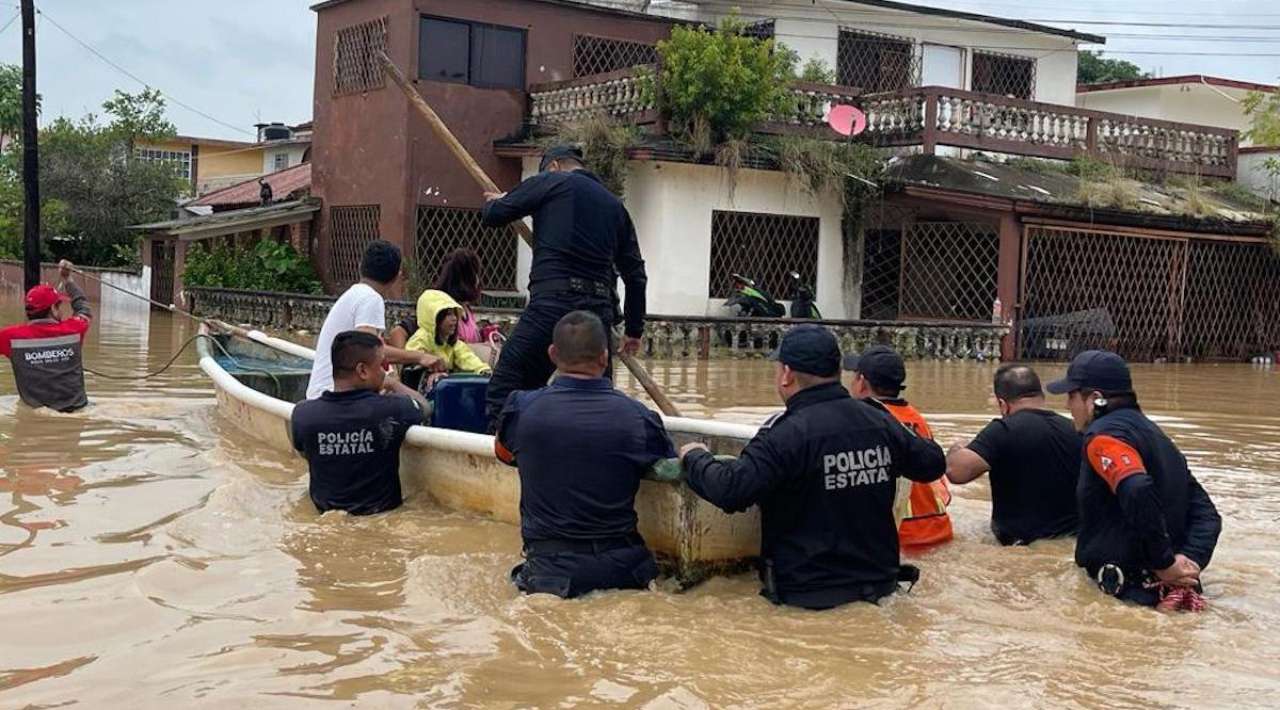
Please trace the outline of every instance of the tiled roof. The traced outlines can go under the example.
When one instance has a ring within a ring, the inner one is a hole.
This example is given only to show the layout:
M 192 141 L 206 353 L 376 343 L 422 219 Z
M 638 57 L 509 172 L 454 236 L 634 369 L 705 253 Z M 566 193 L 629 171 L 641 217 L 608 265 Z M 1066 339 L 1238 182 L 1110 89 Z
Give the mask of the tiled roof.
M 187 204 L 193 206 L 228 207 L 260 204 L 260 188 L 258 177 L 208 194 Z M 305 163 L 264 176 L 267 182 L 271 186 L 274 199 L 278 201 L 286 200 L 297 193 L 310 190 L 312 173 L 311 163 Z

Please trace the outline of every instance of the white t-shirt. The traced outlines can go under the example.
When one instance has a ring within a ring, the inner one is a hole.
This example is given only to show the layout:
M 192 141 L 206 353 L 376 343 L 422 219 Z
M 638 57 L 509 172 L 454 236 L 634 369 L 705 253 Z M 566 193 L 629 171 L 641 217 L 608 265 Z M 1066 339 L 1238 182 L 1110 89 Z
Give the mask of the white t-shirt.
M 324 321 L 315 348 L 315 357 L 307 391 L 307 399 L 317 399 L 323 392 L 333 389 L 333 375 L 331 357 L 332 344 L 338 334 L 364 327 L 373 327 L 380 333 L 385 330 L 385 305 L 383 297 L 371 287 L 363 283 L 357 283 L 351 287 L 337 300 Z

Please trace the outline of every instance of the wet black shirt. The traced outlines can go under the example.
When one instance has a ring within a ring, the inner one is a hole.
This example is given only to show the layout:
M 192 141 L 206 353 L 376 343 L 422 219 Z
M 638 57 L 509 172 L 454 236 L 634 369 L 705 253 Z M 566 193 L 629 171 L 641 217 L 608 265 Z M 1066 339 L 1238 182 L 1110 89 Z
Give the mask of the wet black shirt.
M 1082 438 L 1069 419 L 1051 411 L 1035 409 L 1025 409 L 989 423 L 967 447 L 989 463 L 992 501 L 991 529 L 1002 545 L 1026 544 L 1035 540 L 1074 534 L 1079 523 L 1075 497 L 1076 485 L 1080 470 Z
M 706 451 L 695 451 L 684 458 L 688 482 L 696 493 L 728 512 L 737 512 L 759 503 L 762 517 L 762 570 L 767 594 L 771 569 L 778 602 L 823 609 L 864 597 L 863 587 L 897 582 L 900 562 L 898 531 L 893 512 L 897 479 L 901 476 L 923 483 L 939 479 L 945 471 L 945 458 L 937 443 L 917 437 L 885 411 L 855 399 L 837 382 L 805 389 L 788 400 L 785 412 L 767 421 L 734 462 L 719 461 Z
M 521 487 L 521 530 L 524 541 L 616 538 L 636 533 L 635 497 L 643 474 L 658 460 L 676 456 L 659 415 L 615 389 L 608 379 L 579 379 L 562 376 L 540 390 L 513 392 L 499 420 L 498 439 L 500 457 L 518 467 Z
M 310 470 L 310 498 L 321 512 L 333 509 L 345 510 L 353 514 L 373 514 L 398 507 L 403 502 L 399 474 L 399 451 L 409 427 L 423 423 L 422 413 L 415 401 L 403 396 L 384 396 L 368 390 L 353 390 L 342 392 L 325 391 L 319 398 L 297 404 L 291 417 L 290 432 L 294 447 L 308 459 Z
M 604 187 L 596 176 L 585 170 L 567 172 L 541 173 L 524 181 L 503 198 L 487 203 L 483 211 L 483 224 L 492 227 L 502 226 L 532 214 L 535 241 L 530 276 L 530 290 L 535 290 L 540 282 L 577 278 L 615 287 L 619 274 L 626 286 L 625 303 L 625 332 L 630 337 L 642 336 L 646 306 L 645 295 L 647 278 L 632 220 L 621 201 Z

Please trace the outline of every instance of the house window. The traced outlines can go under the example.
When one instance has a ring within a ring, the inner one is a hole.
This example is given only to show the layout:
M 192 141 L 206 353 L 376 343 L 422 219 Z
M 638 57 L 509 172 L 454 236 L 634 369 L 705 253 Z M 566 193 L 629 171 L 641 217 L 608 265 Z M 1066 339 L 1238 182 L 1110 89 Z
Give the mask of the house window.
M 174 167 L 177 176 L 187 180 L 191 180 L 192 155 L 190 151 L 179 151 L 144 148 L 138 148 L 137 157 L 142 160 L 150 162 L 165 163 Z
M 484 88 L 523 89 L 525 84 L 525 31 L 521 29 L 449 19 L 422 17 L 420 23 L 419 46 L 419 79 L 463 83 Z
M 790 277 L 791 270 L 799 273 L 801 283 L 816 287 L 820 219 L 811 217 L 714 210 L 712 222 L 710 274 L 710 297 L 727 298 L 735 292 L 731 274 L 737 273 L 753 279 L 758 286 L 777 299 L 792 298 L 795 280 Z
M 279 152 L 274 155 L 273 162 L 273 172 L 277 172 L 289 168 L 289 156 L 287 152 Z
M 360 93 L 385 87 L 385 76 L 378 56 L 387 50 L 387 18 L 383 17 L 375 20 L 340 29 L 335 35 L 334 56 L 334 95 Z
M 748 37 L 759 40 L 769 40 L 775 38 L 776 30 L 776 21 L 773 19 L 766 19 L 754 22 L 745 26 L 742 32 L 742 36 Z
M 1031 100 L 1034 95 L 1035 71 L 1036 61 L 1032 58 L 982 51 L 975 51 L 973 57 L 972 80 L 972 91 Z
M 380 205 L 375 205 L 333 206 L 329 212 L 329 230 L 331 242 L 329 273 L 332 284 L 341 290 L 360 280 L 360 265 L 363 254 L 369 243 L 380 237 Z
M 911 38 L 841 28 L 838 36 L 837 81 L 841 85 L 859 88 L 869 93 L 901 90 L 915 85 L 919 75 L 919 65 Z
M 468 248 L 476 251 L 482 265 L 481 284 L 484 289 L 498 291 L 516 291 L 517 285 L 518 236 L 506 228 L 487 228 L 482 225 L 480 211 L 476 209 L 418 205 L 416 242 L 410 271 L 414 287 L 429 288 L 446 256 L 458 248 Z
M 653 45 L 638 42 L 585 35 L 576 35 L 574 41 L 574 78 L 615 71 L 639 65 L 655 64 L 658 59 L 656 49 Z

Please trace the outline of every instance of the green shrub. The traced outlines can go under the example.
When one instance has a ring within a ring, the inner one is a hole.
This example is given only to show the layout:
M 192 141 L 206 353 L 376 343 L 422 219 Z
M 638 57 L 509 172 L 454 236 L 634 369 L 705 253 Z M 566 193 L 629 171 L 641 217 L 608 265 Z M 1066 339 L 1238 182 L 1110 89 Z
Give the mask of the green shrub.
M 246 251 L 223 245 L 208 249 L 196 248 L 187 253 L 183 280 L 188 286 L 313 294 L 322 292 L 322 287 L 310 262 L 298 254 L 290 245 L 269 240 L 262 240 L 251 250 Z
M 802 81 L 825 84 L 836 84 L 836 73 L 825 61 L 819 58 L 811 58 L 803 67 L 798 77 Z

